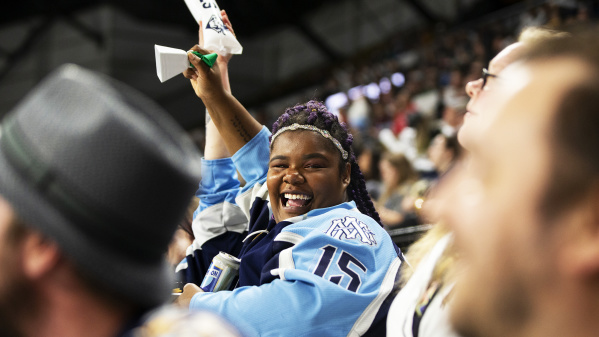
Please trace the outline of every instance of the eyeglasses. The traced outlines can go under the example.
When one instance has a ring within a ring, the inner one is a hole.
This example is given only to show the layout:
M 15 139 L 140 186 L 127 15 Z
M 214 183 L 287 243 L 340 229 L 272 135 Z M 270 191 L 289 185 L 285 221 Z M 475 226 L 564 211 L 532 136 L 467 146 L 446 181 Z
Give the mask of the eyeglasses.
M 482 89 L 484 88 L 486 84 L 489 77 L 497 78 L 498 76 L 494 74 L 489 73 L 489 71 L 485 68 L 483 68 L 482 71 L 482 76 L 483 82 L 481 88 Z

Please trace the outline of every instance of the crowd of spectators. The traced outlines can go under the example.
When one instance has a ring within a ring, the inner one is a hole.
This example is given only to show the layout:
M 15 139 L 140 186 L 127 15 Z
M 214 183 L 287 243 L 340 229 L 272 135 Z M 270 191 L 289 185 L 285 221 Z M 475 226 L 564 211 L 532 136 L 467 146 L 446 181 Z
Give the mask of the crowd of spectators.
M 466 84 L 481 77 L 482 70 L 497 53 L 515 41 L 523 28 L 533 26 L 556 28 L 576 22 L 587 21 L 597 17 L 597 1 L 549 1 L 539 5 L 529 6 L 526 11 L 515 11 L 511 13 L 485 17 L 484 21 L 466 23 L 450 28 L 433 27 L 395 37 L 390 43 L 365 57 L 360 57 L 360 63 L 345 62 L 334 69 L 330 78 L 321 86 L 319 99 L 325 102 L 330 110 L 335 111 L 353 130 L 357 155 L 364 158 L 360 159 L 374 200 L 380 198 L 381 191 L 389 191 L 393 188 L 387 185 L 378 174 L 378 165 L 382 155 L 403 155 L 420 178 L 412 180 L 419 183 L 413 188 L 404 185 L 401 190 L 412 200 L 418 201 L 430 184 L 449 167 L 460 150 L 454 135 L 462 123 L 468 101 L 468 97 L 464 89 Z M 389 228 L 425 223 L 425 219 L 415 218 L 407 222 L 393 221 L 387 224 Z M 380 202 L 379 212 L 387 213 Z M 395 194 L 402 194 L 395 189 Z

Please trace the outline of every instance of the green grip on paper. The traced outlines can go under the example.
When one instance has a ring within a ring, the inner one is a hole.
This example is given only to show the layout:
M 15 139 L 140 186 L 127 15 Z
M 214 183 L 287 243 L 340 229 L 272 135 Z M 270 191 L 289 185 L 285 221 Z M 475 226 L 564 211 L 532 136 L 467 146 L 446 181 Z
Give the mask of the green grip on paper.
M 218 55 L 219 54 L 215 53 L 204 55 L 196 51 L 192 51 L 190 52 L 197 56 L 207 65 L 211 68 L 214 64 L 215 63 L 218 56 Z M 190 62 L 190 66 L 193 67 L 195 67 L 191 64 Z

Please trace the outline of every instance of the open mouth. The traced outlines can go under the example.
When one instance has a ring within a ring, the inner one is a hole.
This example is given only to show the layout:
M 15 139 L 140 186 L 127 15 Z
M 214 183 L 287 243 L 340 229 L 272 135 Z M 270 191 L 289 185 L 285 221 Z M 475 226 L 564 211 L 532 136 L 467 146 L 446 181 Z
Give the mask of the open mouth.
M 313 197 L 306 195 L 302 194 L 284 193 L 281 196 L 281 202 L 284 208 L 303 208 L 308 207 L 311 203 Z

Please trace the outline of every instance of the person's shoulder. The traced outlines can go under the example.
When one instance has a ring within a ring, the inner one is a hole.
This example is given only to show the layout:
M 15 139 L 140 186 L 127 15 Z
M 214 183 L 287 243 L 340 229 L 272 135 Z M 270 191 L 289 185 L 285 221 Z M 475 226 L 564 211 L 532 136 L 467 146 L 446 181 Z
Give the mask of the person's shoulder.
M 207 311 L 193 311 L 173 306 L 164 306 L 149 313 L 142 319 L 142 323 L 137 327 L 124 336 L 129 337 L 232 337 L 240 337 L 244 336 L 234 325 L 215 313 Z
M 333 208 L 332 208 L 327 212 L 322 215 L 326 216 L 332 219 L 355 219 L 369 225 L 376 225 L 377 227 L 381 227 L 372 217 L 359 211 L 356 206 L 352 203 L 345 203 Z
M 339 206 L 328 209 L 309 218 L 307 220 L 312 222 L 314 229 L 310 236 L 330 237 L 336 240 L 349 241 L 355 240 L 368 245 L 376 245 L 379 240 L 375 239 L 386 236 L 386 233 L 379 223 L 369 216 L 360 212 L 356 209 L 351 207 L 351 204 L 347 203 Z

